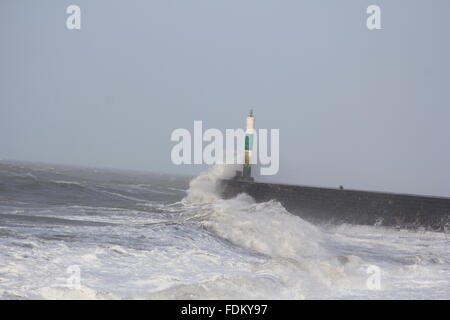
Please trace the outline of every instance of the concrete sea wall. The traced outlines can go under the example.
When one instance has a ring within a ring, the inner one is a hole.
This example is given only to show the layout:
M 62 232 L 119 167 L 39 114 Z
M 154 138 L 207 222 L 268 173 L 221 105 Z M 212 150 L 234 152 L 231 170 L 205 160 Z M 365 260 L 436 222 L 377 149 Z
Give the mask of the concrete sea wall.
M 422 227 L 433 230 L 445 231 L 450 229 L 450 198 L 445 198 L 398 194 L 312 187 L 277 184 L 261 183 L 233 180 L 220 180 L 220 186 L 223 198 L 231 198 L 240 193 L 246 193 L 254 198 L 258 202 L 273 200 L 279 201 L 288 211 L 314 223 L 330 223 L 335 224 L 346 223 L 366 225 L 375 225 L 392 226 L 404 228 L 418 228 Z

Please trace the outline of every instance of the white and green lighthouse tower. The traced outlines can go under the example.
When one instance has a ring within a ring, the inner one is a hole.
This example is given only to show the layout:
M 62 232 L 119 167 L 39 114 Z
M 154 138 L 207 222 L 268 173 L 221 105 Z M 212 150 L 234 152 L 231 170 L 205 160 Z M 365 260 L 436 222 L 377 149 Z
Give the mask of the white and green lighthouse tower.
M 255 127 L 254 126 L 255 120 L 253 116 L 253 110 L 250 110 L 249 116 L 247 117 L 246 121 L 245 144 L 244 164 L 243 167 L 242 178 L 245 180 L 249 180 L 253 181 L 253 178 L 251 176 L 251 161 L 253 145 L 253 140 Z

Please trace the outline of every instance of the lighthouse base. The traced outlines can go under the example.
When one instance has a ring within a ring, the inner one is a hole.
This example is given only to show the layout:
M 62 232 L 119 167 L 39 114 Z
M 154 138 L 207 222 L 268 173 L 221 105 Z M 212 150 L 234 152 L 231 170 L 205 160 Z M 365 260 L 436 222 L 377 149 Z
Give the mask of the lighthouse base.
M 236 173 L 233 179 L 233 180 L 240 181 L 245 181 L 254 182 L 254 178 L 250 176 L 245 174 L 245 172 L 241 171 L 236 171 Z

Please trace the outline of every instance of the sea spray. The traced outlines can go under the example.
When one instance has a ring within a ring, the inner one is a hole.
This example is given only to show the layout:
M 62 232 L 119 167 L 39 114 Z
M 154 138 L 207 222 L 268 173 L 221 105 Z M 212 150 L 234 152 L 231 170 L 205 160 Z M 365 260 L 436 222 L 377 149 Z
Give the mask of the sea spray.
M 220 199 L 220 195 L 218 194 L 219 180 L 224 179 L 232 178 L 234 176 L 235 172 L 238 167 L 237 165 L 215 165 L 192 180 L 190 181 L 189 188 L 187 191 L 187 195 L 185 199 L 188 203 L 211 203 Z
M 291 214 L 278 202 L 272 201 L 256 204 L 252 198 L 245 194 L 241 194 L 234 198 L 225 200 L 220 198 L 218 182 L 222 179 L 226 179 L 232 177 L 235 170 L 235 166 L 216 165 L 192 180 L 185 199 L 186 203 L 190 204 L 194 203 L 211 204 L 209 218 L 202 221 L 202 225 L 219 236 L 245 248 L 265 254 L 289 258 L 293 258 L 317 254 L 320 248 L 321 233 L 319 229 L 297 216 Z
M 191 181 L 187 196 L 184 200 L 185 205 L 195 208 L 197 220 L 200 225 L 219 237 L 230 242 L 238 247 L 267 257 L 267 261 L 254 270 L 256 277 L 265 284 L 261 286 L 276 286 L 270 290 L 279 290 L 284 286 L 282 298 L 289 294 L 293 297 L 300 298 L 338 289 L 358 286 L 363 289 L 364 282 L 361 276 L 365 276 L 360 259 L 349 256 L 340 257 L 326 249 L 324 242 L 333 241 L 320 228 L 290 213 L 278 201 L 269 201 L 257 204 L 251 197 L 244 193 L 230 199 L 221 199 L 218 183 L 221 179 L 225 179 L 232 176 L 233 171 L 223 166 L 215 166 Z M 279 285 L 266 283 L 267 276 Z
M 448 234 L 427 232 L 403 231 L 371 226 L 314 226 L 291 214 L 275 201 L 257 203 L 244 193 L 233 199 L 223 200 L 216 189 L 218 180 L 234 175 L 234 169 L 222 171 L 214 168 L 191 181 L 180 180 L 154 175 L 84 169 L 46 168 L 0 163 L 0 217 L 3 221 L 0 231 L 0 299 L 56 299 L 75 298 L 96 299 L 111 298 L 128 299 L 177 298 L 194 299 L 448 299 L 450 295 L 450 244 Z M 64 288 L 69 274 L 66 267 L 78 265 L 81 271 L 81 289 Z M 370 266 L 379 266 L 381 290 L 369 289 L 366 281 L 375 274 L 367 272 Z M 72 181 L 82 184 L 83 188 L 71 186 L 62 187 L 52 181 Z M 32 177 L 16 177 L 31 173 L 41 182 L 35 185 Z M 80 224 L 81 220 L 90 224 Z

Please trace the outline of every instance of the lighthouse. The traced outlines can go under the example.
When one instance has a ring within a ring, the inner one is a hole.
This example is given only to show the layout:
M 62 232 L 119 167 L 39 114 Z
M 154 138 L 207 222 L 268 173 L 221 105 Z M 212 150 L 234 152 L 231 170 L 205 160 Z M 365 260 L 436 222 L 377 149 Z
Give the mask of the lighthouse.
M 236 174 L 234 178 L 236 180 L 254 181 L 254 179 L 251 175 L 251 163 L 253 144 L 255 129 L 254 124 L 255 122 L 253 114 L 253 110 L 251 110 L 246 120 L 245 142 L 244 145 L 245 146 L 244 153 L 244 162 L 242 171 L 236 171 Z
M 246 121 L 245 144 L 244 162 L 243 167 L 242 178 L 245 180 L 254 180 L 251 176 L 251 160 L 253 144 L 254 128 L 254 122 L 253 110 L 250 110 L 249 116 L 247 117 Z

